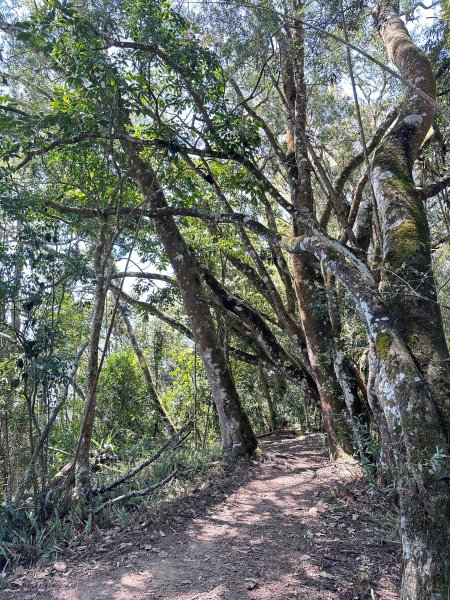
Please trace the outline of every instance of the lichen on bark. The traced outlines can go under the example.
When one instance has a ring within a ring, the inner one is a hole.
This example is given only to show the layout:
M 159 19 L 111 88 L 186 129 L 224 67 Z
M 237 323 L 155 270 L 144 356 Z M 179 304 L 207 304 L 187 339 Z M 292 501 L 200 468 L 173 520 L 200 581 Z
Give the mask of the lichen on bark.
M 399 492 L 403 554 L 402 600 L 436 600 L 441 597 L 436 583 L 445 573 L 446 536 L 443 532 L 448 526 L 449 500 L 436 475 L 428 472 L 435 448 L 444 445 L 450 417 L 448 391 L 450 387 L 449 356 L 445 341 L 431 265 L 430 236 L 425 207 L 415 190 L 413 167 L 422 143 L 434 119 L 434 108 L 420 96 L 408 90 L 397 121 L 374 157 L 372 181 L 381 222 L 383 251 L 380 290 L 386 302 L 395 332 L 379 331 L 375 340 L 378 368 L 375 378 L 376 392 L 384 409 L 393 443 L 394 472 Z M 403 76 L 434 99 L 435 95 L 435 81 L 429 60 L 412 41 L 392 2 L 378 3 L 375 17 L 390 57 Z

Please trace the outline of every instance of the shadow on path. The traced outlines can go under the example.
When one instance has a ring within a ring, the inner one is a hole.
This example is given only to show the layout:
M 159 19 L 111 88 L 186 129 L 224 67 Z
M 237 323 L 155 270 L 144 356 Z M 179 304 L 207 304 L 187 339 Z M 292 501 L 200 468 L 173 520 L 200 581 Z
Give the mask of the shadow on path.
M 40 590 L 36 586 L 6 595 L 4 599 L 98 600 L 286 600 L 299 598 L 349 600 L 371 598 L 393 600 L 398 597 L 399 545 L 387 540 L 383 520 L 382 498 L 354 478 L 351 465 L 329 462 L 320 436 L 309 436 L 301 440 L 266 440 L 261 444 L 266 454 L 265 460 L 249 468 L 242 465 L 228 479 L 216 481 L 192 500 L 197 514 L 189 516 L 170 515 L 163 527 L 164 538 L 158 531 L 130 532 L 125 543 L 118 543 L 95 563 L 80 563 L 70 566 L 68 575 L 55 577 Z

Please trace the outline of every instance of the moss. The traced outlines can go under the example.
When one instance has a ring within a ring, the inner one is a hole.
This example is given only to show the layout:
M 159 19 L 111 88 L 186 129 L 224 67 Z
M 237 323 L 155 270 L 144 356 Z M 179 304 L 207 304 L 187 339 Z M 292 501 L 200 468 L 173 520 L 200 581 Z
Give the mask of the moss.
M 388 333 L 384 332 L 379 334 L 376 339 L 376 345 L 377 357 L 380 359 L 385 359 L 387 356 L 393 340 L 393 336 Z
M 403 155 L 404 147 L 397 139 L 397 143 L 389 144 L 385 145 L 382 150 L 375 159 L 374 166 L 378 167 L 381 173 L 389 172 L 391 176 L 383 181 L 383 187 L 391 197 L 391 199 L 397 201 L 402 208 L 416 224 L 419 231 L 423 234 L 427 232 L 427 225 L 426 216 L 422 200 L 419 198 L 408 160 Z
M 413 331 L 408 336 L 408 344 L 410 348 L 414 348 L 418 346 L 421 342 L 421 340 L 419 334 Z
M 395 175 L 386 182 L 391 187 L 409 196 L 417 194 L 413 181 L 409 175 L 403 171 L 399 169 L 394 169 L 393 174 Z
M 432 597 L 441 598 L 444 600 L 450 597 L 450 560 L 443 560 L 443 564 L 434 578 L 433 587 L 436 595 Z
M 422 242 L 423 238 L 416 223 L 410 220 L 406 220 L 398 226 L 395 230 L 391 232 L 390 248 L 388 253 L 387 260 L 393 267 L 397 267 L 404 263 L 408 263 L 413 259 L 416 254 L 420 254 L 423 250 L 423 246 Z

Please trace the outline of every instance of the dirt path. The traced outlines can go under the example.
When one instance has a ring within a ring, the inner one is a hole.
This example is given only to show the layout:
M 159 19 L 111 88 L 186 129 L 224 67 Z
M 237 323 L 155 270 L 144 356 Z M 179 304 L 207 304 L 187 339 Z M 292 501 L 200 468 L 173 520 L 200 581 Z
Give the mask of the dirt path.
M 0 592 L 1 599 L 92 600 L 247 600 L 333 599 L 348 600 L 372 598 L 391 600 L 397 598 L 400 545 L 395 541 L 389 541 L 384 521 L 386 514 L 383 497 L 355 479 L 348 465 L 330 463 L 317 435 L 301 440 L 263 441 L 267 459 L 249 468 L 241 466 L 231 476 L 206 485 L 174 512 L 145 531 L 113 532 L 101 540 L 100 553 L 93 555 L 93 548 L 85 550 L 86 555 L 64 560 L 67 566 L 63 573 L 28 573 L 7 591 Z

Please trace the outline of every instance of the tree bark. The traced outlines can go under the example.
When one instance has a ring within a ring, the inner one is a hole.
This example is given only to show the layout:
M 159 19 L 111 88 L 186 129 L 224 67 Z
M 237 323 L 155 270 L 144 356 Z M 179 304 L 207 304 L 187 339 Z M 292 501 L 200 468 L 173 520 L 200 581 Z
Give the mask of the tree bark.
M 189 250 L 173 218 L 173 216 L 156 218 L 154 221 L 156 230 L 174 271 L 184 302 L 185 309 L 191 325 L 192 333 L 205 369 L 218 413 L 220 423 L 223 451 L 234 456 L 253 454 L 257 447 L 257 442 L 247 415 L 243 408 L 224 352 L 219 343 L 216 328 L 207 303 L 196 258 Z M 134 174 L 146 202 L 154 209 L 168 207 L 163 191 L 158 185 L 154 171 L 149 164 L 145 164 L 133 150 L 131 150 L 134 167 Z
M 383 411 L 378 422 L 399 496 L 403 553 L 403 568 L 401 600 L 443 600 L 448 594 L 448 532 L 450 528 L 450 496 L 445 482 L 439 478 L 449 473 L 448 447 L 441 415 L 436 408 L 429 385 L 412 353 L 397 330 L 389 309 L 369 281 L 364 279 L 354 266 L 337 259 L 336 254 L 318 240 L 310 236 L 291 241 L 291 251 L 296 252 L 300 250 L 313 252 L 326 268 L 331 270 L 352 295 L 364 319 L 371 344 L 371 374 L 369 380 L 369 399 L 377 401 L 371 405 L 375 415 L 380 415 L 377 406 Z
M 441 416 L 442 425 L 448 428 L 450 421 L 450 359 L 444 335 L 441 312 L 438 303 L 431 262 L 430 235 L 425 206 L 416 189 L 413 177 L 413 166 L 423 141 L 433 121 L 435 110 L 433 106 L 412 92 L 408 91 L 397 122 L 374 157 L 372 180 L 380 215 L 383 239 L 381 280 L 380 289 L 386 296 L 386 300 L 395 319 L 395 323 L 419 364 L 430 386 L 435 404 Z M 377 23 L 390 57 L 403 76 L 411 81 L 429 96 L 435 99 L 435 80 L 429 60 L 412 42 L 405 26 L 390 3 L 385 2 L 378 5 L 375 15 Z
M 230 314 L 235 314 L 241 325 L 246 325 L 260 348 L 271 359 L 278 370 L 301 385 L 311 402 L 317 402 L 317 390 L 313 379 L 305 368 L 299 361 L 298 357 L 291 356 L 277 340 L 275 336 L 262 317 L 245 302 L 231 293 L 220 284 L 214 276 L 203 268 L 203 276 L 206 283 L 220 302 L 221 306 Z
M 325 287 L 320 264 L 311 253 L 299 253 L 292 257 L 293 276 L 299 307 L 299 312 L 305 336 L 312 373 L 319 392 L 324 427 L 331 456 L 337 456 L 342 449 L 349 450 L 347 425 L 344 418 L 345 404 L 334 370 L 332 329 L 329 317 Z M 286 135 L 288 150 L 287 158 L 292 184 L 292 202 L 296 212 L 314 214 L 313 194 L 311 180 L 311 166 L 304 136 L 306 130 L 307 88 L 304 71 L 304 33 L 301 23 L 297 22 L 289 44 L 285 49 L 285 72 L 284 89 L 286 100 L 290 113 L 286 128 Z M 293 214 L 293 236 L 306 235 L 308 229 Z M 301 2 L 295 9 L 300 10 Z
M 381 219 L 383 240 L 381 282 L 380 286 L 392 315 L 394 324 L 411 350 L 425 381 L 400 365 L 399 355 L 402 351 L 387 337 L 378 339 L 378 367 L 376 373 L 377 396 L 391 394 L 395 401 L 387 418 L 399 419 L 398 428 L 404 437 L 412 437 L 405 462 L 424 465 L 425 455 L 433 465 L 432 453 L 440 451 L 445 459 L 445 443 L 450 423 L 450 366 L 431 263 L 430 234 L 424 205 L 415 188 L 413 176 L 413 166 L 421 145 L 433 121 L 435 110 L 430 103 L 408 90 L 397 122 L 374 157 L 372 180 Z M 400 495 L 401 527 L 404 559 L 401 595 L 402 600 L 425 600 L 448 597 L 449 583 L 445 565 L 448 548 L 447 543 L 449 504 L 439 483 L 428 484 L 417 475 L 408 481 L 400 474 Z M 402 76 L 411 81 L 430 97 L 435 99 L 435 81 L 429 59 L 414 45 L 392 2 L 381 2 L 374 11 L 374 16 L 390 57 Z M 402 399 L 396 387 L 403 378 L 412 382 L 408 398 Z M 415 407 L 414 420 L 401 418 L 401 401 Z M 413 384 L 416 380 L 428 389 L 420 390 Z M 397 378 L 387 387 L 386 376 Z M 429 478 L 433 467 L 428 464 L 425 468 Z M 398 447 L 393 447 L 399 469 Z
M 106 298 L 112 274 L 113 264 L 111 258 L 111 241 L 108 234 L 106 221 L 101 221 L 98 237 L 96 243 L 94 258 L 94 269 L 96 277 L 93 312 L 89 340 L 88 351 L 87 380 L 83 416 L 81 424 L 79 440 L 74 463 L 75 469 L 75 483 L 77 495 L 81 497 L 90 495 L 90 463 L 89 456 L 95 419 L 96 399 L 96 394 L 99 374 L 98 370 L 99 346 Z

